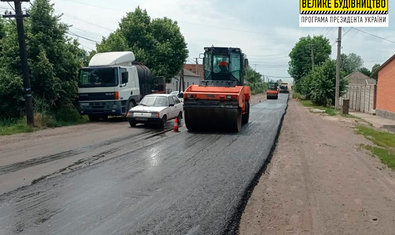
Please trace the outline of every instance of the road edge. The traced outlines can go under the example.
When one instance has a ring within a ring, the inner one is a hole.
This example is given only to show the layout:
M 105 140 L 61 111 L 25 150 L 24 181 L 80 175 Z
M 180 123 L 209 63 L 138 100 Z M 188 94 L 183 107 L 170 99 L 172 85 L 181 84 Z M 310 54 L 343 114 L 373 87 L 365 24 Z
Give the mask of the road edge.
M 259 170 L 255 175 L 250 183 L 245 190 L 241 199 L 241 200 L 237 206 L 235 211 L 222 234 L 239 234 L 239 229 L 242 215 L 253 192 L 255 187 L 259 182 L 260 179 L 265 172 L 273 156 L 277 146 L 278 140 L 282 127 L 285 116 L 287 114 L 288 104 L 290 97 L 289 94 L 287 99 L 286 104 L 283 115 L 282 115 L 274 141 L 268 156 L 262 166 Z

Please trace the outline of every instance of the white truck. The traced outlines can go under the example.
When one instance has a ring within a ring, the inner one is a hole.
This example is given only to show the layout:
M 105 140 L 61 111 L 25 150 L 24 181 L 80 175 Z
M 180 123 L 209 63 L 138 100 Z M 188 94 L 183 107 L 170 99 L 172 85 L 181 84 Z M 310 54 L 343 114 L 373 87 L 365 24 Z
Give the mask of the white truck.
M 90 120 L 94 121 L 102 118 L 105 119 L 109 116 L 126 115 L 129 109 L 137 104 L 146 94 L 150 94 L 155 92 L 154 82 L 150 70 L 145 66 L 135 62 L 135 55 L 129 51 L 123 52 L 113 52 L 99 53 L 93 56 L 90 61 L 88 67 L 81 68 L 79 72 L 79 82 L 78 86 L 79 104 L 79 110 L 81 115 L 88 115 Z

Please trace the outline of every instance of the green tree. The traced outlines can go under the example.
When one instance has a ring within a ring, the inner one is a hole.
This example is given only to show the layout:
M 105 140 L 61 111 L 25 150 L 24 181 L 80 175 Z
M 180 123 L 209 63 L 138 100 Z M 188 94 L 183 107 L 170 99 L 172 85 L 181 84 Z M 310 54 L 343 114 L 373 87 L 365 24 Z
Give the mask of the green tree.
M 380 64 L 377 64 L 373 65 L 371 72 L 371 78 L 375 79 L 376 81 L 378 78 L 378 70 L 381 66 Z
M 349 55 L 341 54 L 341 70 L 345 72 L 346 75 L 351 74 L 351 73 L 356 71 L 362 67 L 363 63 L 363 62 L 362 58 L 358 55 L 354 53 L 350 53 Z
M 0 20 L 0 53 L 2 49 L 2 40 L 6 35 L 6 23 L 1 17 Z M 1 53 L 0 55 L 1 57 Z
M 135 11 L 127 14 L 121 21 L 118 29 L 107 38 L 103 38 L 101 43 L 97 45 L 97 51 L 101 52 L 130 50 L 134 52 L 137 61 L 141 62 L 151 69 L 154 75 L 159 76 L 164 76 L 169 79 L 177 74 L 181 69 L 188 55 L 187 45 L 177 23 L 168 18 L 151 19 L 147 12 L 138 7 Z
M 304 87 L 304 89 L 309 90 L 308 95 L 311 99 L 314 104 L 328 106 L 334 104 L 335 96 L 336 71 L 336 61 L 328 60 L 321 65 L 323 66 L 318 66 L 311 70 L 309 74 L 305 77 L 304 81 L 304 85 L 309 87 Z M 341 78 L 340 83 L 340 95 L 343 95 L 346 89 L 347 81 L 343 78 Z
M 328 39 L 321 36 L 315 36 L 313 37 L 309 36 L 300 38 L 300 39 L 293 48 L 289 55 L 290 59 L 288 73 L 294 78 L 296 89 L 300 88 L 300 84 L 302 79 L 307 75 L 314 66 L 319 66 L 329 59 L 331 52 L 331 46 Z
M 42 111 L 40 107 L 45 107 L 50 112 L 54 112 L 58 109 L 66 106 L 71 108 L 77 97 L 77 77 L 78 69 L 81 67 L 87 56 L 85 51 L 79 48 L 79 44 L 74 40 L 66 36 L 68 26 L 60 22 L 60 16 L 55 15 L 53 5 L 49 0 L 36 0 L 29 11 L 30 17 L 25 19 L 25 26 L 28 60 L 35 110 Z M 21 87 L 21 71 L 19 55 L 19 50 L 15 25 L 11 20 L 6 29 L 7 37 L 1 40 L 2 44 L 0 66 L 5 73 L 0 80 L 0 86 L 12 89 L 5 94 L 14 97 L 20 97 L 15 100 L 24 100 L 20 91 Z M 12 88 L 6 83 L 11 79 L 16 79 Z M 23 108 L 19 103 L 18 108 Z M 12 116 L 16 116 L 14 112 Z
M 251 91 L 253 94 L 262 93 L 266 91 L 267 89 L 267 84 L 265 84 L 262 80 L 262 76 L 261 74 L 250 67 L 247 67 L 245 71 L 245 79 L 246 83 L 250 86 Z
M 358 70 L 358 71 L 364 74 L 365 74 L 365 75 L 370 77 L 371 76 L 371 72 L 368 68 L 364 67 L 363 67 L 359 69 Z

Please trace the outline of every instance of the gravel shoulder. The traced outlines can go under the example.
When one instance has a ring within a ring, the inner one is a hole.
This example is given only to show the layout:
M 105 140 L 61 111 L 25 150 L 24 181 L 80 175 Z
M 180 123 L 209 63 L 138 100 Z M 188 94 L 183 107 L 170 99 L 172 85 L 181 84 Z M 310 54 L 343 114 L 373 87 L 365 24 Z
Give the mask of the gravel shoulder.
M 394 172 L 385 167 L 379 160 L 360 148 L 360 144 L 368 144 L 367 140 L 356 134 L 352 128 L 353 121 L 315 114 L 308 111 L 294 100 L 290 100 L 288 110 L 284 120 L 276 149 L 266 171 L 261 177 L 250 198 L 242 217 L 239 230 L 240 234 L 283 234 L 287 233 L 298 234 L 394 234 L 395 228 L 395 176 Z

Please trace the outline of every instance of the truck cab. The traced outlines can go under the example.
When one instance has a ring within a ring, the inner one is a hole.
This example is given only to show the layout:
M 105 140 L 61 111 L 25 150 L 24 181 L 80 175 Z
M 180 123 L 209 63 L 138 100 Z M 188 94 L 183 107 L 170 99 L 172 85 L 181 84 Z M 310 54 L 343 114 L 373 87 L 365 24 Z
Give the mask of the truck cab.
M 101 118 L 106 118 L 109 116 L 126 115 L 129 109 L 137 104 L 141 100 L 144 95 L 152 93 L 153 83 L 151 74 L 148 68 L 142 65 L 137 65 L 133 64 L 135 58 L 133 52 L 109 52 L 96 54 L 91 60 L 88 67 L 81 68 L 79 72 L 79 82 L 78 87 L 79 101 L 79 110 L 82 115 L 88 115 L 91 120 L 97 120 Z
M 284 83 L 284 82 L 280 84 L 280 93 L 289 93 L 288 87 L 288 83 Z

